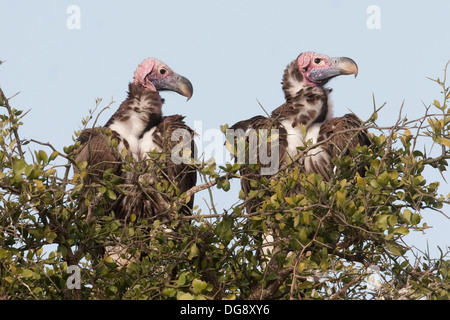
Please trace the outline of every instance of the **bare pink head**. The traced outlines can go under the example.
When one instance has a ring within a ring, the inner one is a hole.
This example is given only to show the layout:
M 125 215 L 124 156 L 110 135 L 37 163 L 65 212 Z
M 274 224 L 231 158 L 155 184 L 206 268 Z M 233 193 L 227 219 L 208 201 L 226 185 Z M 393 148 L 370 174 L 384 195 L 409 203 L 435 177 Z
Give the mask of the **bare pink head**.
M 153 91 L 163 91 L 167 90 L 176 92 L 188 98 L 188 101 L 193 93 L 193 89 L 192 85 L 188 79 L 176 73 L 161 61 L 155 58 L 147 58 L 138 67 L 134 73 L 133 82 L 135 84 L 141 84 L 146 90 Z
M 311 86 L 322 86 L 331 79 L 337 76 L 342 75 L 354 74 L 356 78 L 358 72 L 358 68 L 356 64 L 352 59 L 345 57 L 338 57 L 334 58 L 321 54 L 309 51 L 307 52 L 301 53 L 297 59 L 297 64 L 300 71 L 301 72 L 306 83 Z

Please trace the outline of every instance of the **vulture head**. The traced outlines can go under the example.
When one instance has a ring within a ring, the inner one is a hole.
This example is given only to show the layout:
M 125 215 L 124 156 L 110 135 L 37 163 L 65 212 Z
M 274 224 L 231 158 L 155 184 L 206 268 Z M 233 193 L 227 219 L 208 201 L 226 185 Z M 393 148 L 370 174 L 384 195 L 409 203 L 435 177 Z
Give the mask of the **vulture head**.
M 358 69 L 357 64 L 352 59 L 345 57 L 329 57 L 325 55 L 309 51 L 300 54 L 297 59 L 297 65 L 306 82 L 310 86 L 322 86 L 327 83 L 331 79 L 340 75 L 346 75 L 353 74 L 357 77 Z
M 184 96 L 189 100 L 193 93 L 193 87 L 190 81 L 186 78 L 176 73 L 164 63 L 155 58 L 148 58 L 139 65 L 134 74 L 134 84 L 141 84 L 146 90 L 153 91 L 173 91 Z

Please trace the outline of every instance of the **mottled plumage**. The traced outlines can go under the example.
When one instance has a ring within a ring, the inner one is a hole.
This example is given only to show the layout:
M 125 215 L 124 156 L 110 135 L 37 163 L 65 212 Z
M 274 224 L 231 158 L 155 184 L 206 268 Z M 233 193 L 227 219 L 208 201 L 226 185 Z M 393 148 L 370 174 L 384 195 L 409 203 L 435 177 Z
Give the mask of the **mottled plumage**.
M 140 149 L 139 156 L 141 160 L 142 168 L 133 180 L 136 181 L 129 196 L 125 197 L 123 203 L 123 215 L 135 214 L 138 218 L 139 216 L 150 217 L 166 221 L 178 213 L 191 214 L 194 200 L 193 195 L 188 202 L 179 204 L 180 209 L 171 207 L 171 203 L 183 193 L 195 186 L 197 179 L 196 167 L 187 162 L 196 158 L 196 150 L 194 142 L 194 131 L 186 125 L 181 115 L 173 115 L 167 117 L 163 117 L 159 123 L 146 131 L 140 140 Z M 171 197 L 156 190 L 156 183 L 166 180 L 175 190 Z M 180 155 L 184 152 L 188 153 L 186 159 L 178 161 L 172 157 Z M 172 154 L 179 147 L 180 153 Z M 184 134 L 178 138 L 177 132 Z M 155 167 L 155 163 L 161 163 Z
M 287 66 L 283 74 L 282 87 L 285 96 L 286 102 L 272 112 L 270 117 L 258 116 L 238 122 L 229 128 L 244 134 L 249 142 L 248 135 L 253 131 L 274 128 L 279 130 L 279 140 L 273 143 L 279 143 L 279 167 L 286 162 L 286 156 L 296 160 L 306 172 L 314 172 L 322 175 L 325 180 L 329 180 L 329 172 L 333 170 L 331 159 L 340 155 L 342 151 L 351 150 L 358 144 L 368 144 L 367 131 L 358 129 L 363 125 L 356 116 L 349 114 L 339 118 L 332 118 L 333 111 L 330 97 L 331 89 L 323 87 L 331 78 L 343 74 L 357 74 L 356 64 L 350 58 L 331 58 L 327 56 L 311 52 L 306 52 L 301 54 Z M 243 169 L 241 173 L 241 187 L 246 195 L 252 190 L 251 181 L 261 178 L 261 170 Z M 302 147 L 310 138 L 315 142 L 326 141 L 321 145 L 313 149 L 301 158 L 298 147 Z M 246 210 L 251 212 L 257 203 L 249 203 Z M 250 150 L 249 154 L 259 152 L 259 150 Z M 265 166 L 258 162 L 261 169 Z
M 326 180 L 331 179 L 332 169 L 331 160 L 336 157 L 349 155 L 357 146 L 370 145 L 370 141 L 367 130 L 362 128 L 362 123 L 360 119 L 353 114 L 347 114 L 342 117 L 338 117 L 329 119 L 320 125 L 320 131 L 316 137 L 311 137 L 314 143 L 320 144 L 307 153 L 303 160 L 303 164 L 305 168 L 306 172 L 314 172 L 320 174 Z M 363 174 L 362 168 L 359 173 Z
M 172 133 L 177 129 L 184 130 L 189 141 L 184 148 L 190 150 L 191 158 L 195 155 L 195 146 L 193 140 L 193 131 L 183 121 L 184 117 L 178 115 L 163 117 L 161 112 L 164 101 L 161 97 L 159 92 L 165 90 L 175 91 L 189 98 L 192 94 L 192 86 L 188 80 L 172 71 L 169 67 L 156 59 L 145 59 L 135 71 L 134 80 L 129 86 L 127 98 L 123 101 L 118 109 L 107 122 L 104 127 L 84 130 L 77 140 L 82 143 L 75 161 L 79 162 L 86 161 L 88 165 L 88 174 L 84 181 L 86 187 L 85 198 L 91 193 L 90 186 L 92 181 L 101 182 L 106 171 L 122 179 L 125 184 L 123 188 L 126 193 L 118 195 L 117 199 L 106 205 L 105 212 L 113 211 L 116 217 L 127 220 L 132 213 L 138 217 L 169 219 L 175 210 L 189 215 L 193 205 L 193 196 L 187 204 L 180 205 L 180 211 L 175 208 L 169 208 L 169 195 L 157 190 L 155 185 L 164 181 L 169 185 L 173 186 L 171 196 L 177 197 L 195 185 L 196 181 L 196 172 L 194 167 L 186 163 L 173 163 L 171 151 L 179 139 L 172 141 Z M 122 171 L 126 159 L 131 157 L 131 171 Z M 148 157 L 148 152 L 153 151 L 154 147 L 160 155 L 154 159 Z

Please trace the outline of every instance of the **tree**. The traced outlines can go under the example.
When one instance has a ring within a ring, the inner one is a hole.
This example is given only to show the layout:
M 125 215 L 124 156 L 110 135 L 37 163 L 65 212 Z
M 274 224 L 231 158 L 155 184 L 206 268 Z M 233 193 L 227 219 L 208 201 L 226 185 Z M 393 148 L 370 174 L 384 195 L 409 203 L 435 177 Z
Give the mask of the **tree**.
M 439 182 L 428 182 L 422 173 L 427 168 L 441 172 L 447 171 L 450 154 L 450 89 L 446 84 L 446 67 L 444 80 L 433 80 L 442 90 L 442 98 L 425 108 L 425 114 L 419 119 L 409 120 L 400 116 L 391 127 L 376 126 L 377 116 L 382 107 L 377 108 L 374 101 L 374 113 L 363 126 L 371 132 L 372 146 L 357 148 L 348 156 L 335 159 L 336 170 L 331 181 L 326 182 L 317 174 L 305 174 L 295 162 L 284 165 L 273 178 L 263 177 L 253 183 L 256 190 L 245 197 L 241 192 L 239 201 L 228 208 L 215 208 L 211 191 L 215 188 L 228 192 L 231 179 L 240 179 L 239 169 L 250 165 L 229 163 L 218 168 L 212 159 L 197 166 L 203 183 L 180 195 L 163 180 L 152 187 L 171 199 L 174 209 L 189 200 L 190 196 L 202 190 L 208 190 L 211 196 L 210 213 L 202 214 L 197 206 L 191 216 L 177 216 L 168 224 L 155 219 L 138 219 L 131 217 L 126 222 L 116 219 L 113 212 L 105 211 L 105 204 L 116 200 L 132 188 L 116 177 L 106 173 L 102 182 L 84 186 L 82 177 L 87 174 L 86 163 L 75 163 L 75 153 L 80 144 L 76 142 L 58 151 L 50 144 L 20 137 L 20 128 L 26 113 L 12 107 L 13 97 L 8 98 L 0 88 L 0 130 L 0 298 L 5 299 L 382 299 L 450 299 L 450 261 L 445 251 L 438 259 L 419 255 L 413 262 L 405 253 L 412 250 L 403 239 L 409 232 L 427 229 L 423 218 L 425 209 L 443 213 L 450 203 L 450 196 L 439 195 Z M 104 246 L 121 244 L 127 250 L 121 256 L 129 262 L 122 266 L 101 251 Z M 439 153 L 432 155 L 420 150 L 420 144 L 431 142 L 440 147 Z M 256 200 L 259 204 L 255 212 L 244 211 L 245 203 Z M 161 158 L 168 155 L 154 154 L 150 162 L 156 168 L 162 164 Z M 139 166 L 131 161 L 124 161 L 124 170 L 139 170 Z M 82 123 L 86 128 L 96 114 L 95 108 Z M 305 153 L 318 145 L 308 144 L 300 149 Z M 80 172 L 73 174 L 72 167 L 77 166 Z M 365 175 L 357 172 L 360 167 L 365 168 Z M 85 189 L 94 190 L 86 197 Z M 269 242 L 267 235 L 273 235 L 273 240 Z

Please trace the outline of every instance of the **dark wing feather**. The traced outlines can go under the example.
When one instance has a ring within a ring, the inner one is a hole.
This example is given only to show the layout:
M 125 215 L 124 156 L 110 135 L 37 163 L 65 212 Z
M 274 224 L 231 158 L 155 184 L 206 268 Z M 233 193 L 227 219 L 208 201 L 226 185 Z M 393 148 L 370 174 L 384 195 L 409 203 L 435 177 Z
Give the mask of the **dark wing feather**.
M 162 148 L 164 152 L 170 154 L 176 147 L 180 148 L 179 156 L 182 157 L 183 150 L 188 151 L 187 157 L 191 160 L 197 160 L 197 152 L 194 140 L 195 133 L 190 127 L 185 124 L 184 120 L 184 116 L 178 115 L 171 115 L 163 118 L 161 122 L 157 127 L 156 131 L 161 133 L 164 137 Z M 170 156 L 166 164 L 166 176 L 170 182 L 176 184 L 181 193 L 185 192 L 196 185 L 197 179 L 197 170 L 192 164 L 182 162 L 180 163 L 175 163 Z M 194 199 L 193 194 L 187 205 L 183 210 L 185 214 L 190 214 L 193 207 Z M 177 129 L 182 133 L 177 140 L 173 140 L 172 137 Z
M 101 183 L 105 171 L 108 169 L 111 175 L 121 176 L 122 172 L 121 167 L 121 158 L 118 152 L 112 145 L 112 137 L 111 132 L 107 129 L 99 126 L 98 128 L 86 129 L 82 131 L 77 141 L 81 142 L 81 145 L 76 156 L 75 161 L 78 165 L 82 162 L 87 162 L 87 174 L 83 179 L 82 200 L 88 199 L 93 203 L 100 201 L 95 199 L 97 192 L 95 187 L 91 186 L 93 182 L 97 183 Z M 100 207 L 105 213 L 115 209 L 120 200 L 120 196 L 117 200 L 104 203 Z M 88 209 L 85 205 L 85 201 L 80 201 L 80 211 L 83 215 Z M 80 172 L 79 167 L 74 165 L 74 172 Z
M 278 169 L 286 156 L 287 142 L 287 134 L 285 130 L 276 119 L 260 116 L 256 116 L 250 119 L 238 122 L 229 128 L 230 133 L 227 137 L 227 142 L 233 146 L 231 151 L 234 155 L 236 161 L 242 161 L 245 166 L 240 169 L 241 179 L 241 188 L 246 196 L 255 188 L 250 185 L 252 181 L 258 182 L 261 178 L 270 179 L 272 175 L 262 176 L 261 169 L 268 168 L 273 164 L 261 163 L 261 144 L 266 143 L 265 151 L 267 152 L 267 157 L 272 158 L 271 149 L 272 143 L 278 144 L 275 147 L 279 153 L 276 165 Z M 271 129 L 279 129 L 278 139 L 275 139 L 269 142 L 261 141 L 257 134 L 257 144 L 250 143 L 250 135 L 257 133 L 261 130 L 266 130 L 269 137 Z M 244 159 L 239 159 L 238 154 L 238 147 L 240 138 L 244 138 L 245 146 Z M 252 212 L 254 208 L 258 205 L 258 201 L 249 199 L 246 206 L 247 212 Z M 249 162 L 252 154 L 255 162 Z M 246 166 L 249 164 L 257 165 L 253 167 Z
M 172 150 L 183 147 L 190 150 L 190 158 L 195 159 L 196 155 L 196 150 L 194 140 L 194 131 L 183 122 L 184 117 L 179 115 L 172 115 L 174 116 L 163 117 L 160 122 L 154 129 L 153 133 L 150 137 L 146 136 L 143 138 L 152 139 L 154 144 L 159 148 L 158 154 L 165 156 L 149 160 L 144 165 L 144 169 L 142 174 L 138 174 L 136 185 L 132 187 L 131 193 L 123 200 L 123 209 L 120 216 L 126 218 L 133 213 L 139 216 L 158 219 L 162 221 L 170 220 L 175 213 L 179 212 L 189 215 L 192 211 L 194 200 L 193 194 L 187 204 L 181 204 L 181 208 L 178 209 L 171 206 L 174 199 L 194 186 L 197 180 L 197 172 L 195 166 L 187 163 L 173 161 L 172 156 Z M 165 182 L 175 187 L 175 194 L 170 194 L 166 191 L 162 192 L 157 189 L 156 184 Z M 187 136 L 180 136 L 178 140 L 172 140 L 173 134 L 178 129 Z M 183 145 L 184 140 L 188 145 Z
M 81 142 L 81 146 L 75 160 L 76 162 L 85 161 L 89 164 L 89 169 L 88 173 L 90 178 L 101 178 L 103 172 L 109 169 L 113 169 L 113 173 L 120 174 L 121 157 L 117 150 L 111 146 L 112 141 L 111 140 L 112 136 L 108 134 L 107 129 L 99 127 L 101 128 L 84 129 L 77 140 Z M 75 168 L 76 172 L 79 169 Z
M 342 117 L 333 118 L 328 120 L 322 124 L 317 141 L 318 142 L 326 141 L 315 150 L 311 150 L 308 154 L 305 160 L 305 166 L 307 171 L 321 174 L 325 180 L 329 180 L 333 167 L 331 160 L 337 157 L 349 155 L 351 151 L 358 146 L 370 145 L 370 139 L 367 130 L 363 128 L 361 120 L 353 114 L 347 114 Z
M 354 149 L 358 144 L 362 146 L 365 145 L 370 145 L 370 141 L 367 130 L 361 127 L 363 124 L 359 118 L 353 114 L 347 114 L 342 117 L 333 118 L 327 121 L 321 126 L 318 142 L 325 140 L 334 134 L 330 141 L 323 146 L 332 157 L 336 157 L 340 155 L 344 152 L 344 154 L 349 154 L 349 150 Z

